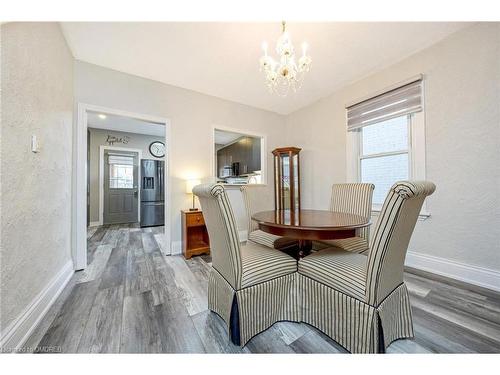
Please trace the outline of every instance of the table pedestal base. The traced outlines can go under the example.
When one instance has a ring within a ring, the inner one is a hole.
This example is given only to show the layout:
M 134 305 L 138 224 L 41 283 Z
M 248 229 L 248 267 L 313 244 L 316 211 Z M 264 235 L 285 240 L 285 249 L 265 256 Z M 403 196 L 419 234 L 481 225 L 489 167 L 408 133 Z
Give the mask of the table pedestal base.
M 297 255 L 296 259 L 299 259 L 309 255 L 312 249 L 312 241 L 310 240 L 299 240 L 298 243 L 299 244 L 298 249 Z
M 312 241 L 310 240 L 297 240 L 297 245 L 292 246 L 287 248 L 282 248 L 278 250 L 282 251 L 298 260 L 310 254 L 312 249 Z

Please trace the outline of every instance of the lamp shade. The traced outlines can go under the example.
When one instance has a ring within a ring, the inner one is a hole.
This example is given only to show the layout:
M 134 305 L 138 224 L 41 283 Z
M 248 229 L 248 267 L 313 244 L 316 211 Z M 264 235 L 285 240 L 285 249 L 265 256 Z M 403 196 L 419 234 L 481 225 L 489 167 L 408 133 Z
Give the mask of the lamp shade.
M 200 184 L 202 182 L 198 179 L 188 179 L 190 180 L 186 180 L 186 193 L 188 194 L 192 194 L 192 191 L 195 186 Z

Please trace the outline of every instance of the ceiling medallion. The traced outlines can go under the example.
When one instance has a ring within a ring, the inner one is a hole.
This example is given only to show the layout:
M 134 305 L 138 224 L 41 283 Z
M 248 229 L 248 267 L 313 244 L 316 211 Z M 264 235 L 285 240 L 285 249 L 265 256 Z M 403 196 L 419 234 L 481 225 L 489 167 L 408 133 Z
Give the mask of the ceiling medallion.
M 309 71 L 312 60 L 311 57 L 306 54 L 307 50 L 307 43 L 302 43 L 302 55 L 296 63 L 294 48 L 289 34 L 287 30 L 285 20 L 282 23 L 282 34 L 277 42 L 276 51 L 279 57 L 279 62 L 275 61 L 272 57 L 268 55 L 267 50 L 268 46 L 266 40 L 261 44 L 265 55 L 260 58 L 260 70 L 264 72 L 266 83 L 270 91 L 275 93 L 280 96 L 287 96 L 290 90 L 296 92 L 301 86 L 305 73 Z

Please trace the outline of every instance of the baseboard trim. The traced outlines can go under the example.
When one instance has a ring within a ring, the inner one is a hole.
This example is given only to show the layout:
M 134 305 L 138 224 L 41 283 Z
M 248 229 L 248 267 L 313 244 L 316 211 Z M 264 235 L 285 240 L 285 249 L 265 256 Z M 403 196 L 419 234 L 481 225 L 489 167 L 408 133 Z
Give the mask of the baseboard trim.
M 18 350 L 26 341 L 65 287 L 74 273 L 74 268 L 73 263 L 70 259 L 62 268 L 58 273 L 13 322 L 1 333 L 0 346 L 2 352 L 13 352 Z
M 496 291 L 500 291 L 500 272 L 485 268 L 466 264 L 455 261 L 429 255 L 408 251 L 406 257 L 405 265 L 420 270 L 425 271 L 467 283 Z
M 172 241 L 171 250 L 171 255 L 178 255 L 182 254 L 182 242 L 180 241 Z

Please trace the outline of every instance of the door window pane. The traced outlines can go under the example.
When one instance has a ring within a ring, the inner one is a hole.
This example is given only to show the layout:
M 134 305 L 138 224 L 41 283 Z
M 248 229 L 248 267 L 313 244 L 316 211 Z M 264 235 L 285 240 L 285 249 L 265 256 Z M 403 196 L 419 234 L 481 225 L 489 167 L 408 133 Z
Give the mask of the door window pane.
M 385 198 L 391 186 L 397 181 L 408 179 L 408 153 L 403 154 L 377 157 L 362 159 L 361 162 L 361 181 L 364 182 L 373 183 L 375 186 L 373 197 L 373 204 L 383 204 Z
M 366 156 L 366 155 L 383 153 L 406 150 L 408 149 L 408 116 L 404 116 L 367 126 L 362 128 L 362 154 Z
M 133 188 L 133 171 L 134 167 L 133 165 L 115 164 L 109 164 L 109 187 L 115 189 L 129 189 Z

